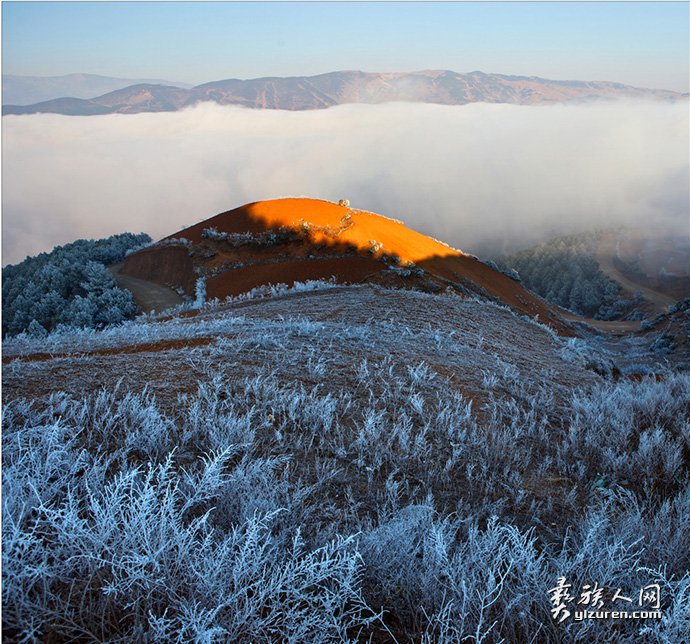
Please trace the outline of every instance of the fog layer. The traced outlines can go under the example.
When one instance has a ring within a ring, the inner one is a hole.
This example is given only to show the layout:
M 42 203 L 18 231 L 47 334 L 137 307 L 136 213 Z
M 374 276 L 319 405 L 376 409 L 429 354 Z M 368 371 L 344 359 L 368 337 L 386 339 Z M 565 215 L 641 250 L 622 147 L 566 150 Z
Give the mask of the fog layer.
M 319 111 L 291 112 L 224 107 L 209 103 L 176 113 L 79 117 L 40 115 L 3 117 L 3 264 L 18 262 L 26 256 L 78 238 L 96 238 L 124 231 L 147 232 L 155 239 L 249 201 L 301 195 L 332 200 L 348 198 L 352 206 L 405 220 L 407 225 L 469 251 L 518 248 L 557 233 L 620 225 L 673 229 L 687 236 L 689 181 L 687 104 L 609 102 L 586 105 L 525 106 L 474 104 L 460 107 L 418 104 L 348 105 Z

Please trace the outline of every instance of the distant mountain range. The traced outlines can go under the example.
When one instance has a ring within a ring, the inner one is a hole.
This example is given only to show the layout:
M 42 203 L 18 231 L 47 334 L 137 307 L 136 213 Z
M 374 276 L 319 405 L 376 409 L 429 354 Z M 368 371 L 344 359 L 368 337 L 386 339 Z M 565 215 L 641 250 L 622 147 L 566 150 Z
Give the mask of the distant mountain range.
M 189 88 L 193 85 L 157 79 L 130 79 L 116 78 L 90 74 L 71 74 L 63 76 L 44 77 L 9 75 L 2 75 L 2 103 L 10 105 L 27 105 L 67 97 L 85 99 L 96 97 L 117 90 L 139 84 L 166 85 Z
M 522 104 L 584 102 L 594 100 L 622 98 L 639 98 L 661 100 L 678 100 L 689 95 L 665 90 L 642 89 L 612 82 L 558 81 L 534 77 L 488 74 L 480 72 L 460 73 L 449 71 L 425 71 L 406 73 L 370 73 L 355 71 L 340 71 L 320 75 L 282 78 L 272 77 L 245 80 L 231 79 L 216 81 L 189 88 L 163 82 L 138 82 L 92 98 L 74 96 L 57 98 L 28 105 L 9 104 L 4 94 L 3 114 L 55 113 L 69 115 L 81 115 L 175 111 L 203 101 L 211 101 L 223 105 L 239 105 L 252 108 L 294 110 L 321 109 L 345 103 L 381 103 L 399 101 L 459 105 L 478 102 Z M 7 78 L 3 77 L 3 90 Z

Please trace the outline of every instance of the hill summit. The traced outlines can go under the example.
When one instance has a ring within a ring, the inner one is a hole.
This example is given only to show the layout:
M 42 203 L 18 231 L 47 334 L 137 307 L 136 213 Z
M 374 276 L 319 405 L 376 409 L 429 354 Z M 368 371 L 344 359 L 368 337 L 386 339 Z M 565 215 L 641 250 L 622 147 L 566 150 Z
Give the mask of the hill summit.
M 351 207 L 345 199 L 338 203 L 306 198 L 285 198 L 251 203 L 223 213 L 169 236 L 157 243 L 128 256 L 121 271 L 125 275 L 167 286 L 191 296 L 200 277 L 204 279 L 206 297 L 222 299 L 265 285 L 331 278 L 342 284 L 370 283 L 395 288 L 405 288 L 433 293 L 449 289 L 465 296 L 477 296 L 510 306 L 523 313 L 559 325 L 559 318 L 548 304 L 522 287 L 516 277 L 503 274 L 472 256 L 407 227 L 403 222 Z

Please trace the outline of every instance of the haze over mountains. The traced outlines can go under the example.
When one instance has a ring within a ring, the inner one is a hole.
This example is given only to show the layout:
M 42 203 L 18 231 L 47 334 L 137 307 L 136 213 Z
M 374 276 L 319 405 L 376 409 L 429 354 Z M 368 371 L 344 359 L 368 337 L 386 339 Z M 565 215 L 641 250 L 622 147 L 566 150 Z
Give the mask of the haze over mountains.
M 666 90 L 643 89 L 612 82 L 596 81 L 551 80 L 532 76 L 509 76 L 479 72 L 461 73 L 445 70 L 429 70 L 409 73 L 370 73 L 358 71 L 340 71 L 312 76 L 258 78 L 249 80 L 229 79 L 206 83 L 190 88 L 158 81 L 146 81 L 116 88 L 101 95 L 85 95 L 87 87 L 97 88 L 92 76 L 75 75 L 74 86 L 83 88 L 81 93 L 74 91 L 28 105 L 19 104 L 18 95 L 24 99 L 31 94 L 27 89 L 20 93 L 10 85 L 9 97 L 5 88 L 6 76 L 3 80 L 3 114 L 55 113 L 69 115 L 85 115 L 176 111 L 200 102 L 211 101 L 223 105 L 239 105 L 252 108 L 295 110 L 323 109 L 340 104 L 402 102 L 460 105 L 479 102 L 529 105 L 547 103 L 577 103 L 595 100 L 624 98 L 678 100 L 686 95 Z M 33 95 L 49 96 L 52 90 L 45 86 L 39 89 L 38 85 Z M 103 84 L 117 84 L 118 79 L 104 79 Z M 18 77 L 9 77 L 16 87 Z
M 117 78 L 91 74 L 76 73 L 60 76 L 28 76 L 4 74 L 2 78 L 2 96 L 3 104 L 24 105 L 66 97 L 86 99 L 138 84 L 172 85 L 189 89 L 190 85 L 170 80 Z

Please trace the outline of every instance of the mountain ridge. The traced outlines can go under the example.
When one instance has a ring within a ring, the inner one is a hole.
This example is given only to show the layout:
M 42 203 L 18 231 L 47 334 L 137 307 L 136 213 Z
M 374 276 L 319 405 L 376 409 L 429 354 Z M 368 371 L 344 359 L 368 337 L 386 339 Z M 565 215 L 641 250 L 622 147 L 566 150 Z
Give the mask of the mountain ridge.
M 113 91 L 138 84 L 157 84 L 188 88 L 193 85 L 175 81 L 147 78 L 123 78 L 83 73 L 75 73 L 57 76 L 29 76 L 10 74 L 3 74 L 2 81 L 3 104 L 22 105 L 29 105 L 62 98 L 72 98 L 89 99 Z
M 324 73 L 312 76 L 264 77 L 246 80 L 231 78 L 208 82 L 190 88 L 155 83 L 138 83 L 91 98 L 66 97 L 24 105 L 3 104 L 3 114 L 52 113 L 74 115 L 175 111 L 206 101 L 258 109 L 279 109 L 293 111 L 323 109 L 337 105 L 358 103 L 415 102 L 451 105 L 461 105 L 478 102 L 530 105 L 548 103 L 572 103 L 621 98 L 635 98 L 676 101 L 687 97 L 683 94 L 667 90 L 639 88 L 609 81 L 554 80 L 531 76 L 514 76 L 480 72 L 459 73 L 449 70 L 426 70 L 415 72 L 396 72 L 376 73 L 351 70 Z

